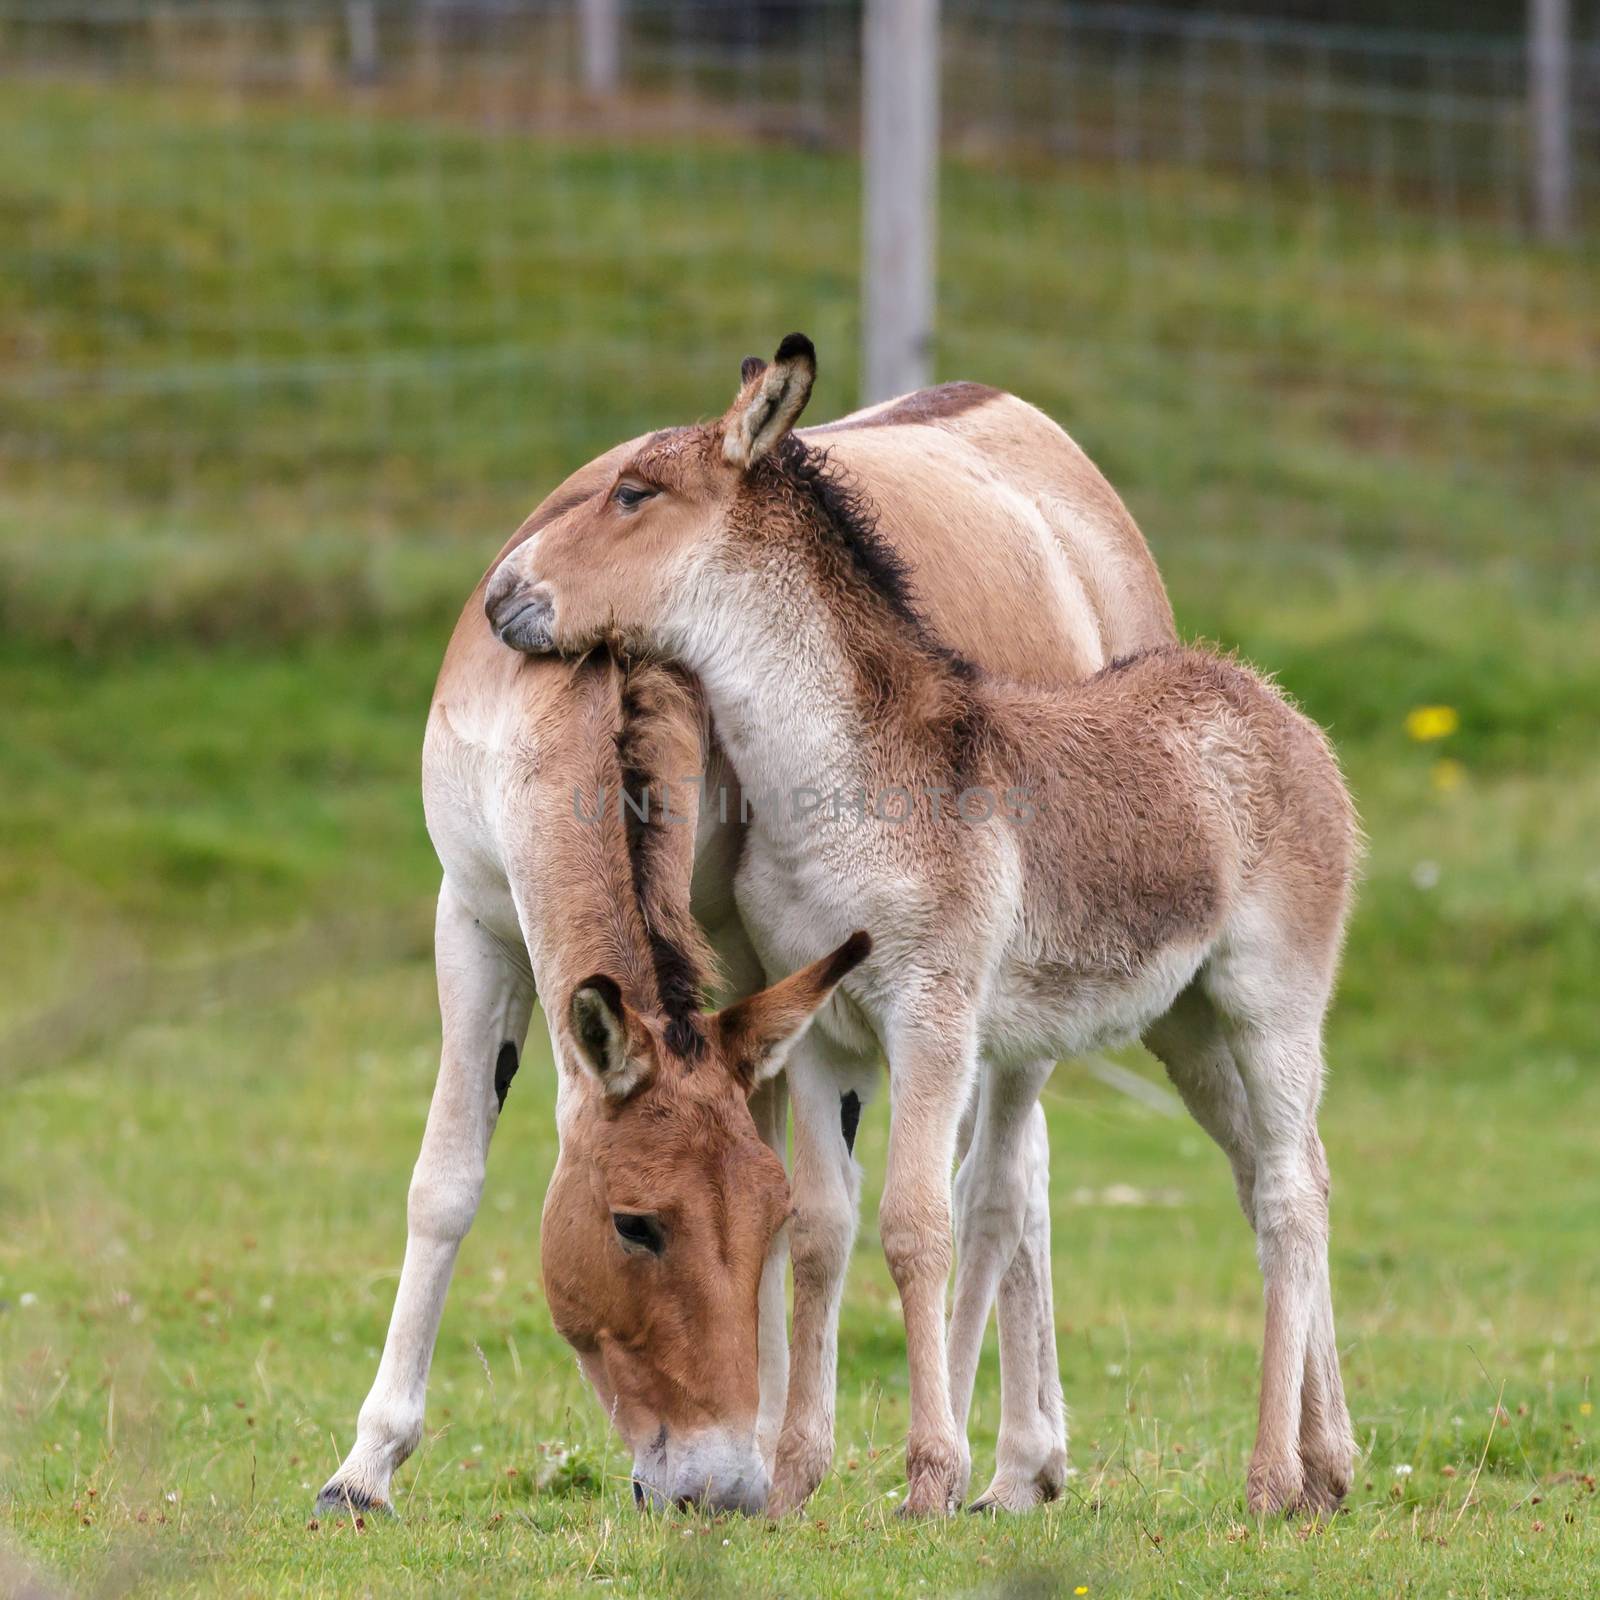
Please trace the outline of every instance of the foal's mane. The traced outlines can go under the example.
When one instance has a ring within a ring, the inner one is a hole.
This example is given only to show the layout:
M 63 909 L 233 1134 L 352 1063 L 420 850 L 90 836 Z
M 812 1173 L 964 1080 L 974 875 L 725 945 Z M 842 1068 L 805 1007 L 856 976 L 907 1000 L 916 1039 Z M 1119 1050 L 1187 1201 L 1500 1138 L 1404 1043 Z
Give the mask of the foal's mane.
M 769 459 L 783 489 L 812 512 L 811 521 L 823 538 L 848 556 L 853 573 L 890 611 L 922 654 L 959 678 L 970 679 L 977 673 L 973 663 L 940 641 L 920 608 L 909 566 L 901 554 L 880 531 L 878 509 L 867 492 L 828 449 L 815 447 L 791 432 L 778 443 Z

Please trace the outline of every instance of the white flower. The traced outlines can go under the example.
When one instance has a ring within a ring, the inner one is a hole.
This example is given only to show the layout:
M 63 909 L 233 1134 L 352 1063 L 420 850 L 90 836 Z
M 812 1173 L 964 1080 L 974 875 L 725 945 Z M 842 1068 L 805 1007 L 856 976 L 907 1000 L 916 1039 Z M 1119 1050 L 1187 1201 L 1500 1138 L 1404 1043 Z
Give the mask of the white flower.
M 1412 1465 L 1407 1463 L 1395 1464 L 1393 1471 L 1395 1476 L 1400 1477 L 1410 1476 L 1414 1470 Z
M 24 1308 L 36 1305 L 38 1297 L 34 1292 L 24 1292 L 19 1297 L 19 1305 Z

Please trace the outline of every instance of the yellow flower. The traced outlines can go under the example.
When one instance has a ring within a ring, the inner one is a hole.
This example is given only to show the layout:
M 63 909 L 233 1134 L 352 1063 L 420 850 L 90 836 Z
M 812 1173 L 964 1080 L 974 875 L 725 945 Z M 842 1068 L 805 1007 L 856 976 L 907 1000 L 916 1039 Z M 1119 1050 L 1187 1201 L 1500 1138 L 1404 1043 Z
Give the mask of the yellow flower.
M 1074 1593 L 1076 1595 L 1086 1595 L 1088 1592 L 1088 1588 L 1084 1585 L 1080 1585 L 1075 1588 Z
M 1449 758 L 1443 758 L 1434 763 L 1431 773 L 1432 785 L 1438 792 L 1450 792 L 1460 787 L 1465 777 L 1465 769 L 1459 761 Z
M 1580 1415 L 1587 1416 L 1591 1415 L 1593 1411 L 1593 1402 L 1585 1401 L 1580 1404 L 1579 1409 Z
M 1443 705 L 1426 705 L 1415 707 L 1406 714 L 1405 729 L 1410 738 L 1418 742 L 1431 742 L 1448 736 L 1456 732 L 1459 726 L 1459 716 L 1455 708 Z

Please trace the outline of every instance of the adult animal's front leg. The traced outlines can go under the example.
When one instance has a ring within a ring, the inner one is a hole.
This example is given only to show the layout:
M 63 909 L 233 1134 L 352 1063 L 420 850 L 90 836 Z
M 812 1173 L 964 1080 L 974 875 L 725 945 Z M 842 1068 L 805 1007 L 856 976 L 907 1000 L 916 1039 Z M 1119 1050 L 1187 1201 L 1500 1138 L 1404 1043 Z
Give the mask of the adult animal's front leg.
M 794 1047 L 787 1066 L 794 1130 L 790 1255 L 793 1267 L 794 1301 L 787 1402 L 774 1459 L 768 1513 L 778 1517 L 800 1506 L 818 1486 L 831 1463 L 834 1445 L 839 1312 L 859 1211 L 860 1171 L 852 1155 L 855 1120 L 870 1084 L 859 1072 L 854 1079 L 833 1062 L 813 1030 Z
M 786 1286 L 789 1242 L 784 1236 L 765 1264 L 759 1291 L 758 1347 L 760 1399 L 757 1423 L 757 1444 L 770 1475 L 786 1410 L 789 1372 Z M 707 927 L 707 936 L 715 950 L 724 979 L 724 1002 L 752 994 L 765 985 L 764 971 L 741 920 L 729 914 L 716 927 Z M 750 1098 L 750 1110 L 761 1139 L 788 1165 L 788 1092 L 786 1075 L 782 1074 L 759 1085 Z M 704 869 L 710 873 L 717 862 L 704 859 Z
M 760 1400 L 757 1423 L 757 1445 L 770 1472 L 787 1405 L 789 1363 L 786 1318 L 787 1239 L 775 1246 L 764 1267 L 759 1292 L 758 1350 Z M 784 1161 L 786 1157 L 788 1118 L 787 1080 L 781 1075 L 760 1086 L 751 1098 L 750 1109 L 760 1137 Z
M 408 1237 L 399 1286 L 377 1377 L 359 1413 L 356 1443 L 318 1497 L 319 1510 L 390 1509 L 391 1477 L 421 1438 L 427 1379 L 454 1260 L 479 1204 L 489 1141 L 525 1039 L 533 1000 L 532 981 L 476 920 L 446 881 L 441 890 L 436 921 L 436 963 L 443 1032 L 441 1064 L 408 1199 Z
M 889 1268 L 899 1290 L 907 1337 L 911 1410 L 907 1450 L 908 1489 L 903 1511 L 908 1515 L 948 1514 L 960 1504 L 969 1456 L 952 1407 L 945 1335 L 945 1300 L 952 1260 L 952 1167 L 960 1122 L 977 1068 L 975 1029 L 968 1018 L 900 1029 L 890 1042 L 891 1126 L 885 1186 L 880 1207 L 880 1235 Z

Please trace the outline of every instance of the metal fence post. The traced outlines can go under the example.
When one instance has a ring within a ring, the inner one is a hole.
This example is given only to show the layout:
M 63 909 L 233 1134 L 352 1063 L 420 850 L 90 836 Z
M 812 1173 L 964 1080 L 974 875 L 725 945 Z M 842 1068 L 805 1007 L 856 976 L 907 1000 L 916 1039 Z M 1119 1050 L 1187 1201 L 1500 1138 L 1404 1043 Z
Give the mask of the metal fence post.
M 1571 112 L 1571 24 L 1569 0 L 1529 0 L 1528 81 L 1534 211 L 1538 236 L 1554 242 L 1567 237 L 1571 229 L 1573 180 Z
M 620 80 L 621 56 L 621 0 L 579 0 L 584 81 L 585 88 L 592 96 L 608 97 L 616 92 Z
M 937 0 L 866 0 L 863 39 L 864 243 L 862 401 L 873 403 L 925 385 L 930 373 L 935 297 L 939 76 L 939 16 Z

